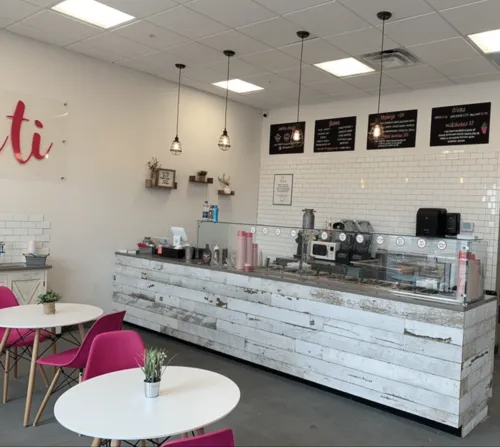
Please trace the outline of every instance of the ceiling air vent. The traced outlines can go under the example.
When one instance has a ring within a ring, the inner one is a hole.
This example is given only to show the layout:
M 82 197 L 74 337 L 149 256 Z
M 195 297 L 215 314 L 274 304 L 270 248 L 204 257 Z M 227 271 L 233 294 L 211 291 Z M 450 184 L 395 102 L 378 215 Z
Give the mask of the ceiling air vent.
M 382 58 L 383 69 L 384 71 L 394 69 L 408 67 L 420 64 L 420 62 L 417 57 L 412 54 L 407 50 L 402 48 L 395 48 L 397 49 L 392 49 L 381 52 L 380 51 L 363 55 L 361 58 L 366 63 L 375 68 L 379 68 Z

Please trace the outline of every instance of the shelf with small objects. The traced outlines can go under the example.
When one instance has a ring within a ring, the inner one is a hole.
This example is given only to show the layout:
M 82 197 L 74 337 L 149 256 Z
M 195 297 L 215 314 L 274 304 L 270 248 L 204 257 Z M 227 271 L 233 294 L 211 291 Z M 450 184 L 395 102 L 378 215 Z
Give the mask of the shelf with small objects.
M 234 196 L 235 194 L 230 185 L 230 180 L 232 179 L 228 176 L 227 178 L 225 174 L 224 173 L 222 177 L 218 177 L 218 180 L 222 189 L 218 190 L 218 195 L 221 196 Z
M 205 184 L 212 184 L 214 183 L 214 179 L 212 178 L 199 179 L 198 176 L 197 176 L 191 175 L 193 176 L 189 176 L 189 181 L 190 183 Z
M 162 166 L 157 159 L 153 157 L 147 164 L 149 171 L 149 178 L 145 179 L 145 187 L 149 189 L 157 189 L 170 190 L 177 189 L 178 183 L 175 181 L 176 177 L 176 171 L 171 169 L 167 169 L 160 167 Z

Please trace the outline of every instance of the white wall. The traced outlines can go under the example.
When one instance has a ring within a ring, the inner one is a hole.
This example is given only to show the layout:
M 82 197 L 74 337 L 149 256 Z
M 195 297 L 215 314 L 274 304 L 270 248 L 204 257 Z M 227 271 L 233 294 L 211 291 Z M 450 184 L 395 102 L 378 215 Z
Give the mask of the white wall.
M 261 130 L 261 115 L 257 110 L 231 102 L 228 117 L 228 129 L 234 147 L 228 152 L 219 151 L 217 144 L 223 125 L 224 100 L 186 87 L 182 92 L 180 136 L 185 152 L 180 158 L 170 155 L 169 148 L 175 132 L 176 85 L 123 68 L 101 62 L 2 31 L 0 35 L 0 85 L 2 89 L 59 102 L 67 102 L 69 108 L 64 181 L 30 181 L 23 177 L 0 176 L 0 213 L 17 214 L 42 213 L 46 221 L 51 222 L 50 261 L 54 268 L 49 275 L 49 287 L 61 292 L 67 300 L 98 304 L 108 309 L 111 303 L 114 250 L 131 247 L 145 236 L 170 235 L 170 226 L 185 226 L 192 241 L 196 238 L 196 220 L 200 217 L 203 202 L 220 203 L 220 220 L 255 221 L 258 190 L 259 147 L 255 137 Z M 143 188 L 147 173 L 146 162 L 153 156 L 158 157 L 165 167 L 177 170 L 179 189 L 175 191 L 150 190 Z M 217 196 L 218 182 L 208 186 L 188 183 L 188 176 L 203 168 L 214 178 L 225 173 L 231 176 L 236 195 L 230 198 Z M 0 161 L 9 156 L 4 150 L 0 155 Z M 43 169 L 43 162 L 39 162 L 39 169 Z M 0 111 L 6 107 L 0 103 Z
M 310 106 L 302 106 L 301 119 L 307 121 L 305 153 L 297 155 L 269 155 L 269 129 L 271 124 L 293 121 L 296 112 L 294 108 L 272 110 L 264 123 L 261 146 L 262 152 L 258 220 L 260 224 L 301 226 L 302 208 L 316 208 L 316 228 L 323 227 L 325 217 L 332 217 L 334 222 L 343 218 L 370 220 L 376 232 L 414 234 L 416 211 L 422 207 L 445 207 L 450 212 L 461 212 L 463 220 L 476 223 L 476 234 L 489 242 L 487 288 L 495 289 L 499 225 L 498 201 L 500 142 L 500 134 L 497 129 L 500 122 L 500 83 L 496 82 L 419 91 L 382 97 L 382 111 L 419 109 L 416 147 L 411 149 L 378 150 L 366 151 L 366 137 L 369 113 L 376 113 L 377 97 Z M 478 146 L 429 147 L 431 112 L 432 107 L 481 102 L 492 101 L 492 115 L 490 144 Z M 357 115 L 356 148 L 351 152 L 313 154 L 315 120 Z M 272 206 L 273 178 L 276 173 L 294 173 L 293 206 Z M 290 237 L 274 238 L 259 241 L 262 250 L 288 256 L 297 246 Z

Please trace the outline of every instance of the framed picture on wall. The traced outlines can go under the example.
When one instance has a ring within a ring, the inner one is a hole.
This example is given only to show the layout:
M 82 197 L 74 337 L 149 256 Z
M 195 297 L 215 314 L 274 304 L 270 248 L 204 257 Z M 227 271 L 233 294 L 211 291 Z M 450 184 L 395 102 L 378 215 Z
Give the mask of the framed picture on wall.
M 292 206 L 293 184 L 293 174 L 274 174 L 273 200 L 273 205 Z
M 175 187 L 175 176 L 176 172 L 175 170 L 165 169 L 158 169 L 157 171 L 156 186 L 162 188 L 170 189 L 174 189 Z

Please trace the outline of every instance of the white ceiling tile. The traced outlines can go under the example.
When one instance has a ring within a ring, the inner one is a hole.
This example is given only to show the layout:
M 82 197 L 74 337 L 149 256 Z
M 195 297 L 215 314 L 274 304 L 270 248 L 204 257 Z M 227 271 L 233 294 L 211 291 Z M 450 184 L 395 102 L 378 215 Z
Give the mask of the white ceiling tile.
M 254 0 L 254 1 L 279 14 L 284 14 L 296 11 L 305 9 L 332 1 L 333 0 Z
M 22 23 L 23 22 L 18 22 L 8 27 L 7 30 L 12 32 L 18 34 L 40 41 L 48 43 L 59 46 L 65 46 L 70 44 L 78 40 L 73 37 L 61 34 L 62 33 L 49 32 L 38 29 L 27 25 Z
M 34 15 L 33 15 L 22 21 L 23 24 L 43 31 L 49 34 L 60 35 L 63 37 L 68 37 L 71 43 L 104 33 L 103 29 L 74 20 L 69 17 L 60 14 L 49 10 L 44 10 Z
M 4 28 L 14 23 L 15 21 L 11 19 L 10 19 L 0 16 L 0 28 Z
M 172 0 L 97 0 L 109 6 L 129 14 L 137 18 L 141 18 L 164 11 L 171 9 L 177 6 L 177 3 Z
M 311 98 L 306 98 L 303 100 L 301 100 L 301 105 L 314 105 L 327 103 L 331 103 L 335 101 L 335 96 L 323 94 L 322 95 L 317 97 Z
M 297 66 L 299 66 L 299 61 L 296 59 L 281 52 L 277 50 L 270 50 L 268 51 L 262 52 L 242 57 L 241 59 L 253 65 L 255 65 L 269 71 L 276 71 L 283 70 Z
M 188 61 L 190 65 L 202 65 L 222 60 L 227 60 L 227 57 L 221 52 L 196 42 L 189 42 L 189 43 L 170 48 L 166 51 L 170 54 Z
M 457 84 L 465 84 L 485 82 L 500 81 L 500 73 L 492 73 L 488 74 L 470 76 L 453 78 L 452 77 L 453 82 Z
M 384 87 L 382 89 L 382 94 L 385 95 L 403 93 L 411 91 L 412 89 L 408 87 L 401 84 L 397 85 Z M 374 95 L 378 95 L 378 89 L 374 89 L 372 90 L 368 90 L 368 92 L 373 94 Z M 382 102 L 381 109 L 382 111 L 387 109 L 383 107 L 383 99 L 382 97 Z
M 29 3 L 42 7 L 50 7 L 55 5 L 56 4 L 61 2 L 61 0 L 24 0 L 28 3 Z
M 203 83 L 198 81 L 192 80 L 188 78 L 184 78 L 182 81 L 183 86 L 188 86 L 196 89 L 202 91 L 210 93 L 219 96 L 224 96 L 225 92 L 225 90 L 214 86 L 211 84 Z M 234 95 L 234 93 L 231 94 Z
M 167 53 L 158 51 L 137 57 L 119 61 L 118 64 L 141 71 L 156 75 L 172 71 L 175 71 L 175 63 L 185 63 L 186 61 L 177 58 Z
M 288 20 L 295 23 L 305 30 L 320 37 L 329 36 L 349 31 L 366 28 L 370 25 L 336 1 L 326 4 L 314 7 L 301 11 L 288 14 L 283 17 Z
M 207 68 L 199 66 L 197 67 L 187 66 L 187 68 L 183 70 L 183 76 L 192 80 L 200 82 L 212 84 L 213 83 L 222 81 L 226 79 L 226 76 L 214 70 Z
M 126 25 L 113 31 L 115 33 L 157 50 L 161 50 L 188 42 L 188 38 L 164 29 L 146 21 L 140 21 L 127 25 Z
M 413 46 L 408 48 L 414 55 L 424 62 L 432 65 L 445 62 L 473 57 L 479 55 L 477 51 L 462 37 L 457 37 L 449 39 Z
M 416 66 L 393 70 L 388 71 L 387 75 L 396 80 L 404 84 L 414 83 L 421 82 L 439 80 L 445 78 L 441 73 L 429 66 L 425 65 L 418 65 Z
M 435 88 L 440 88 L 447 87 L 455 85 L 452 81 L 446 78 L 443 78 L 443 79 L 431 81 L 424 82 L 412 83 L 407 84 L 408 86 L 414 90 L 430 89 Z
M 496 0 L 485 1 L 443 11 L 441 13 L 445 19 L 449 21 L 455 28 L 463 34 L 468 34 L 481 32 L 500 28 L 500 1 Z
M 115 34 L 111 32 L 108 32 L 86 40 L 85 43 L 99 48 L 100 49 L 128 58 L 135 57 L 145 54 L 151 53 L 151 48 Z
M 280 17 L 258 23 L 238 28 L 238 31 L 270 46 L 274 47 L 278 47 L 297 42 L 299 40 L 296 33 L 299 31 L 298 26 Z
M 377 17 L 377 13 L 381 11 L 390 11 L 393 15 L 391 19 L 393 21 L 416 16 L 432 12 L 434 10 L 423 0 L 379 0 L 375 1 L 357 0 L 338 0 L 343 4 L 358 15 L 374 25 L 378 25 L 382 22 Z
M 381 45 L 382 33 L 376 28 L 372 27 L 370 28 L 344 33 L 325 38 L 325 40 L 332 44 L 336 47 L 353 56 L 358 56 L 379 51 L 380 51 Z M 384 40 L 384 49 L 389 49 L 398 48 L 400 45 L 386 36 Z
M 118 61 L 123 58 L 123 57 L 96 47 L 80 42 L 71 45 L 67 47 L 67 49 L 89 56 L 98 59 L 110 62 L 114 62 Z
M 254 75 L 261 74 L 267 71 L 267 70 L 250 64 L 245 62 L 240 59 L 236 58 L 236 59 L 231 60 L 231 77 L 236 78 L 242 78 Z M 222 74 L 227 75 L 227 61 L 223 60 L 212 64 L 207 64 L 206 67 L 214 70 Z
M 315 82 L 327 81 L 331 80 L 333 76 L 325 71 L 309 65 L 304 65 L 302 71 L 302 81 L 304 84 L 317 83 Z M 282 71 L 276 72 L 277 75 L 284 77 L 298 83 L 299 77 L 299 67 L 294 67 L 294 68 Z
M 21 0 L 1 0 L 0 9 L 0 17 L 14 21 L 18 21 L 23 19 L 35 13 L 42 8 L 26 2 Z
M 266 20 L 276 16 L 276 14 L 254 2 L 249 0 L 196 0 L 186 5 L 189 8 L 194 10 L 230 27 L 235 28 Z
M 257 85 L 269 91 L 282 90 L 283 88 L 294 87 L 298 89 L 298 77 L 296 80 L 280 76 L 279 74 L 269 73 L 263 73 L 263 74 L 242 78 L 246 81 Z
M 437 10 L 439 11 L 456 7 L 474 3 L 477 3 L 485 0 L 426 0 L 429 4 Z
M 228 27 L 207 17 L 202 15 L 183 6 L 179 6 L 172 9 L 147 18 L 148 21 L 161 27 L 192 39 L 196 39 L 219 33 L 228 29 Z
M 446 39 L 458 36 L 458 33 L 437 13 L 433 13 L 425 15 L 393 22 L 386 23 L 386 33 L 389 37 L 405 46 L 413 45 Z
M 200 43 L 206 45 L 219 51 L 223 51 L 227 49 L 232 49 L 240 57 L 245 55 L 259 52 L 271 49 L 270 47 L 252 38 L 238 32 L 239 31 L 231 30 L 201 39 Z
M 351 92 L 358 91 L 359 89 L 339 79 L 331 77 L 333 78 L 331 80 L 312 84 L 308 85 L 316 91 L 320 92 L 327 95 L 335 95 L 351 93 Z
M 368 90 L 378 88 L 379 84 L 380 76 L 379 72 L 372 73 L 348 77 L 344 81 L 356 87 L 364 90 Z M 383 77 L 383 85 L 385 86 L 398 85 L 399 83 L 385 74 Z
M 318 38 L 304 41 L 303 61 L 307 64 L 314 64 L 348 57 L 348 55 L 324 40 Z M 301 47 L 301 43 L 297 43 L 278 48 L 279 50 L 299 60 L 300 60 Z
M 436 64 L 435 68 L 450 78 L 479 75 L 484 74 L 499 72 L 491 63 L 481 56 L 477 57 L 449 62 L 441 64 Z

